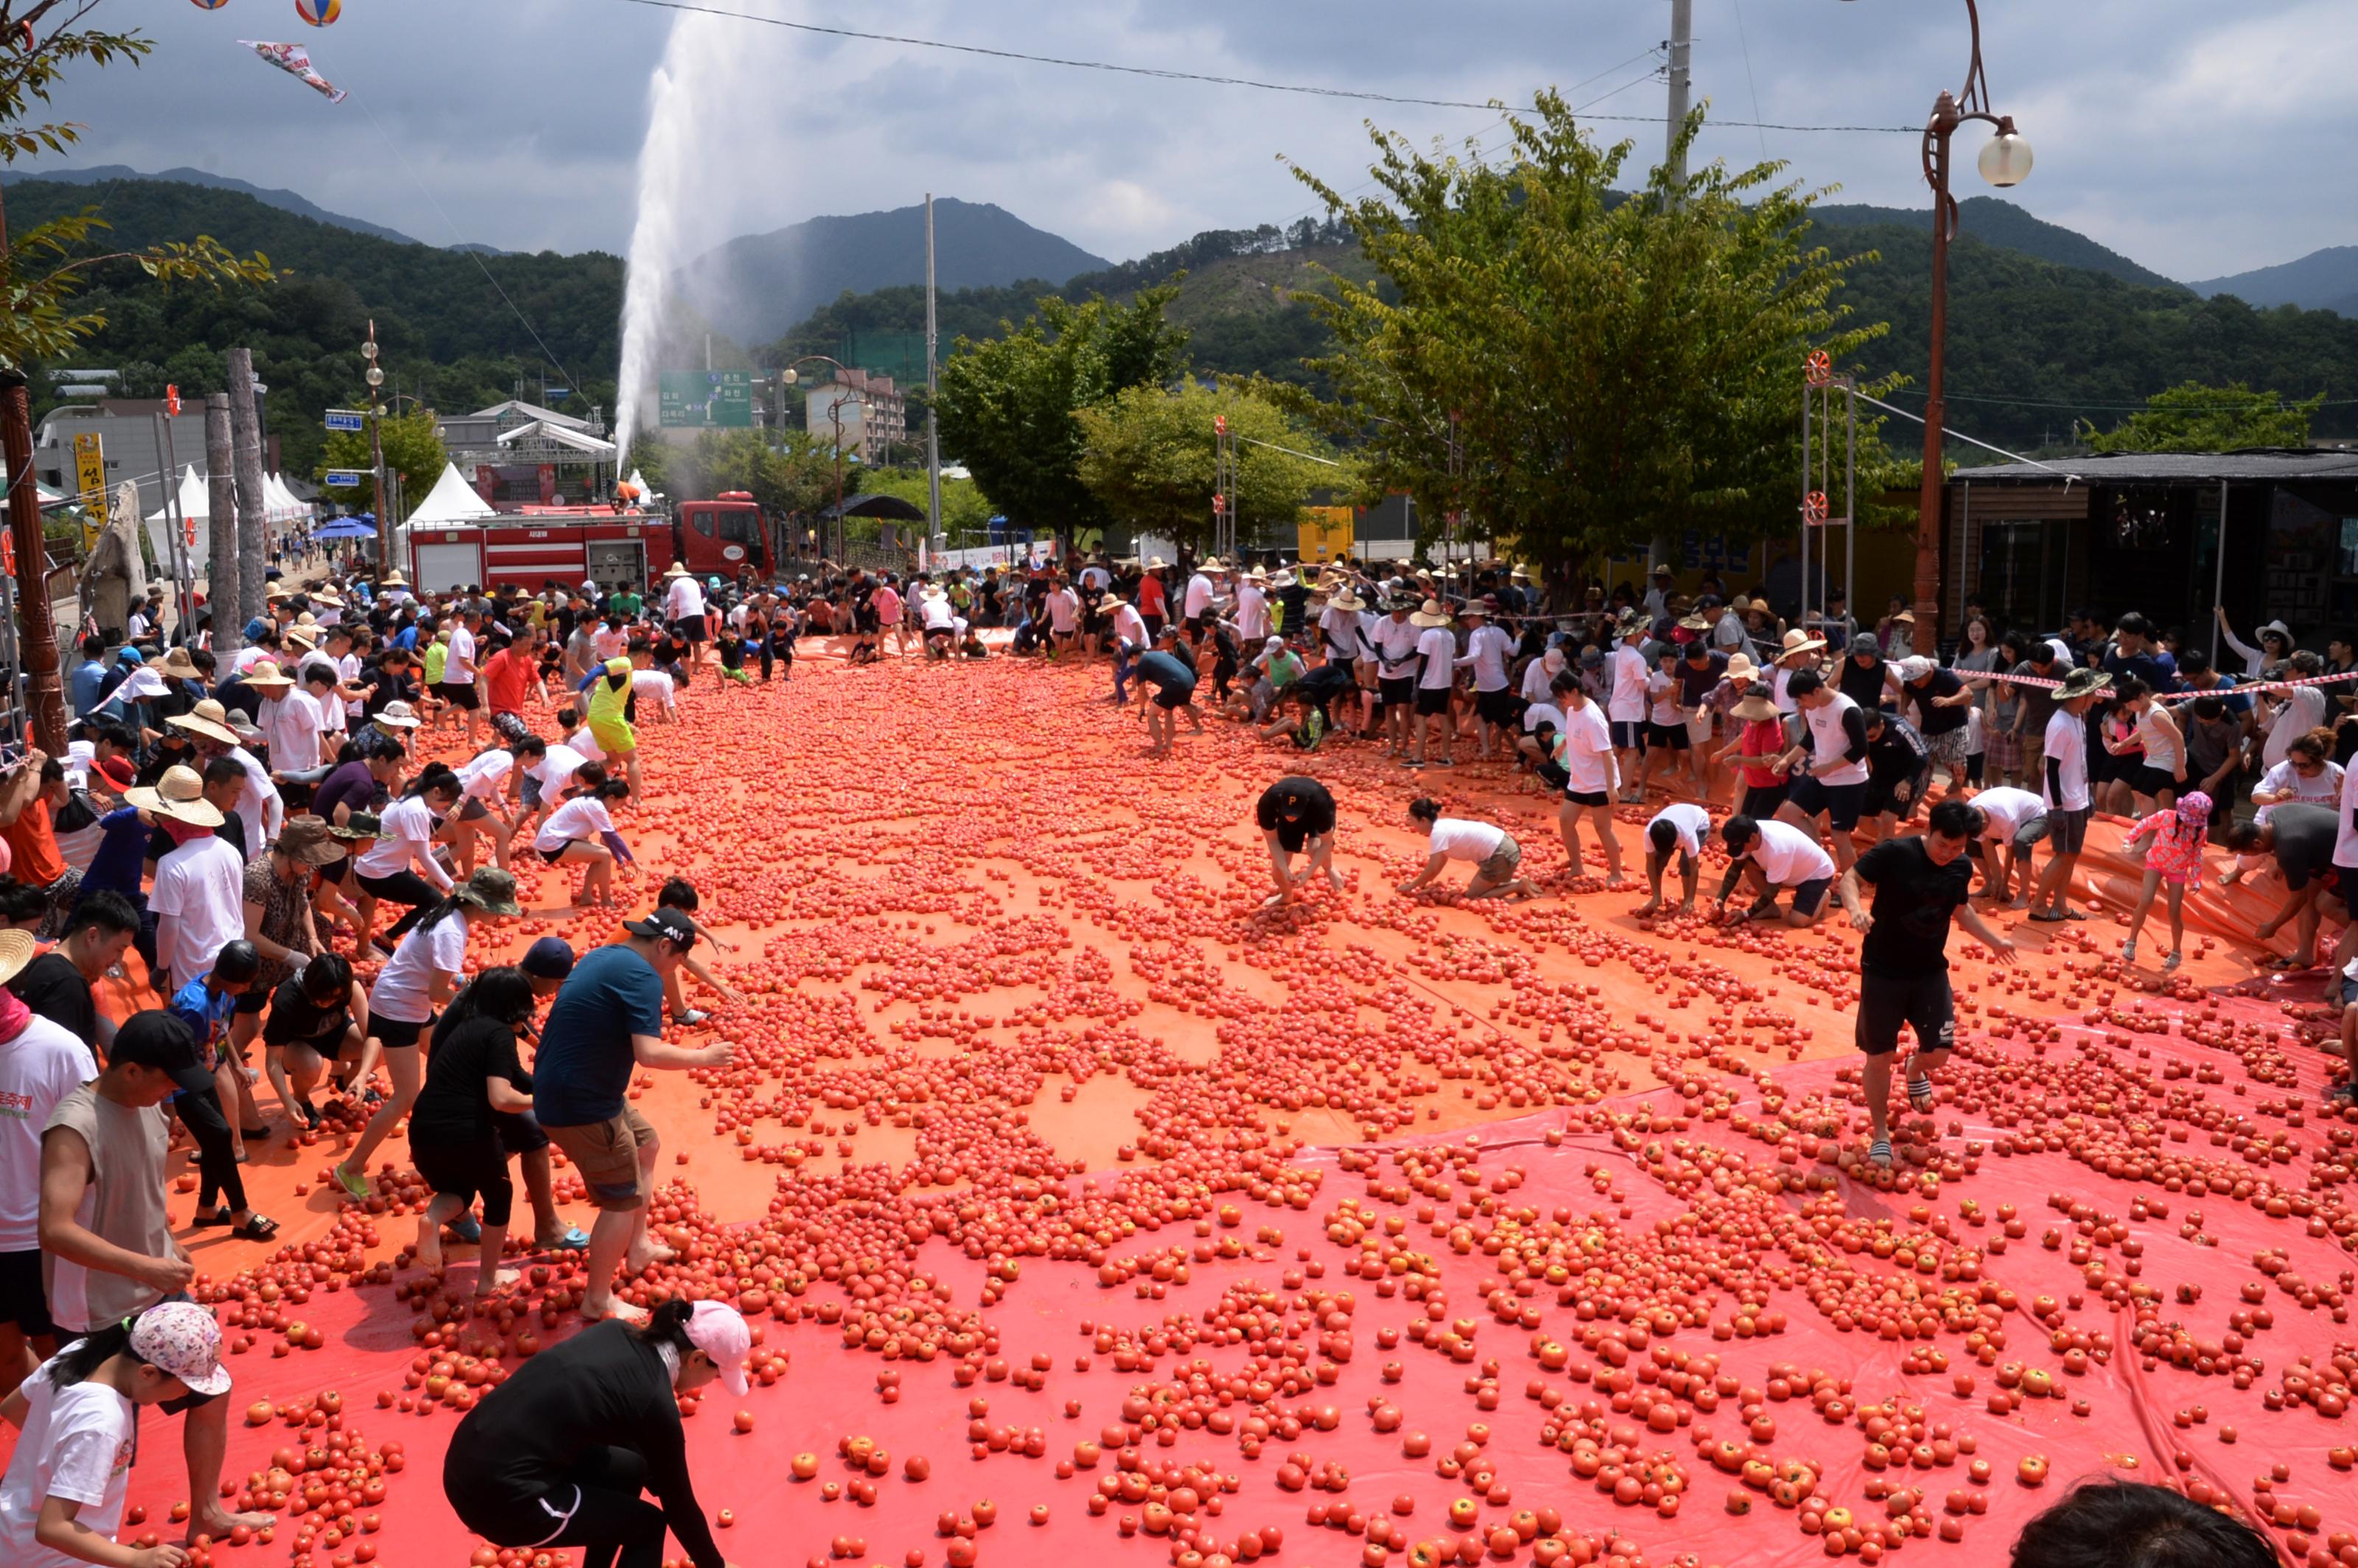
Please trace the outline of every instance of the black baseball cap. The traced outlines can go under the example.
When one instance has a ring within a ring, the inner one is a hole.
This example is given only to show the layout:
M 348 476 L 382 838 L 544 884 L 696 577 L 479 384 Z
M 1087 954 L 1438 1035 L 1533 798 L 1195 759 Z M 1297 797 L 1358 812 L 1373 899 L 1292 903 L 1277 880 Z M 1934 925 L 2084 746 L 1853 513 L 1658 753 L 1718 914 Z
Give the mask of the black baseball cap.
M 696 939 L 696 929 L 689 918 L 679 911 L 669 908 L 658 908 L 642 920 L 625 923 L 624 929 L 633 935 L 644 938 L 666 940 L 682 952 L 691 948 Z
M 522 960 L 521 967 L 528 976 L 543 979 L 562 980 L 569 975 L 576 962 L 576 956 L 570 946 L 562 938 L 551 935 L 539 938 L 530 947 Z
M 213 1088 L 213 1075 L 204 1067 L 193 1033 L 184 1021 L 163 1010 L 146 1010 L 134 1014 L 120 1026 L 108 1054 L 110 1065 L 128 1063 L 165 1073 L 183 1090 L 195 1094 Z

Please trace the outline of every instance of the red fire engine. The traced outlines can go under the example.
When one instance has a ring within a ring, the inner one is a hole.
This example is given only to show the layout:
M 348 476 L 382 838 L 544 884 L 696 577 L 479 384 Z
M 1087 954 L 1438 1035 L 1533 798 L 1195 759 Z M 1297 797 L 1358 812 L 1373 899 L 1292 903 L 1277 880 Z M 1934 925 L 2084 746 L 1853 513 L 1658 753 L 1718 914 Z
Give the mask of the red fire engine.
M 531 592 L 551 580 L 569 586 L 591 580 L 604 587 L 653 583 L 676 560 L 696 575 L 733 578 L 745 567 L 763 577 L 774 572 L 777 558 L 765 521 L 748 492 L 730 492 L 711 499 L 681 502 L 669 518 L 641 507 L 532 505 L 482 521 L 410 528 L 408 573 L 421 593 L 513 583 Z

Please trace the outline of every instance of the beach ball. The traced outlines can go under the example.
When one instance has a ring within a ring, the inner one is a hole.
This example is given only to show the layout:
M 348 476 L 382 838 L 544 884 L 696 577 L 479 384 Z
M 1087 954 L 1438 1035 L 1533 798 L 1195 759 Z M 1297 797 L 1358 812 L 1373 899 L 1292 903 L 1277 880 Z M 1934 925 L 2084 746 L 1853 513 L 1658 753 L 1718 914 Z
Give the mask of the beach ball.
M 200 8 L 211 9 L 217 9 L 222 8 L 227 4 L 227 0 L 193 0 L 193 3 Z
M 324 27 L 336 21 L 340 16 L 342 0 L 295 0 L 297 12 L 303 21 L 314 27 Z

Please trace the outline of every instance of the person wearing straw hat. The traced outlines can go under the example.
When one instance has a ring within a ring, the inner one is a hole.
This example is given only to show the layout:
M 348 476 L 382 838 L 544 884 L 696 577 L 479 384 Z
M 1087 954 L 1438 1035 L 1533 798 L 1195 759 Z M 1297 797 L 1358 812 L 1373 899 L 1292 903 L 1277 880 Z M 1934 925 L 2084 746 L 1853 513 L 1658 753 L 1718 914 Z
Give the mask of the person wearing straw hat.
M 1464 654 L 1454 658 L 1455 668 L 1472 670 L 1481 759 L 1490 761 L 1496 749 L 1502 752 L 1510 752 L 1521 706 L 1509 682 L 1508 662 L 1514 651 L 1513 636 L 1496 623 L 1496 595 L 1486 595 L 1484 600 L 1470 602 L 1459 610 L 1459 619 L 1473 622 Z
M 243 912 L 240 892 L 244 863 L 233 847 L 214 834 L 224 814 L 204 797 L 204 782 L 193 769 L 177 766 L 168 770 L 156 786 L 126 791 L 125 804 L 139 809 L 170 838 L 175 847 L 159 860 L 147 907 L 157 919 L 156 983 L 161 995 L 208 969 L 222 946 L 243 935 Z
M 1728 710 L 1731 722 L 1742 726 L 1733 740 L 1712 758 L 1715 764 L 1738 759 L 1738 780 L 1742 787 L 1736 803 L 1737 814 L 1757 818 L 1771 817 L 1786 799 L 1788 785 L 1784 758 L 1788 746 L 1783 719 L 1771 700 L 1756 687 L 1740 697 Z
M 192 738 L 198 754 L 206 763 L 224 757 L 235 759 L 247 776 L 237 807 L 242 819 L 258 831 L 261 843 L 276 838 L 285 816 L 284 802 L 262 764 L 246 750 L 238 732 L 231 727 L 231 715 L 219 700 L 208 698 L 195 704 L 189 713 L 166 720 L 168 727 L 185 731 Z
M 308 772 L 319 766 L 319 735 L 325 722 L 312 700 L 293 677 L 268 660 L 258 663 L 243 678 L 244 687 L 262 695 L 253 719 L 269 753 L 267 766 L 276 773 L 290 774 Z
M 172 1302 L 104 1327 L 45 1360 L 0 1407 L 0 1419 L 24 1433 L 0 1484 L 0 1561 L 33 1568 L 77 1563 L 127 1564 L 135 1568 L 177 1568 L 189 1555 L 178 1547 L 136 1548 L 117 1542 L 142 1406 L 171 1408 L 199 1398 L 218 1401 L 232 1385 L 222 1361 L 222 1334 L 210 1309 L 187 1302 Z
M 2087 757 L 2086 712 L 2112 684 L 2112 677 L 2099 669 L 2072 669 L 2054 693 L 2054 708 L 2044 735 L 2042 797 L 2047 808 L 2050 857 L 2039 882 L 2028 918 L 2044 924 L 2085 920 L 2084 914 L 2070 907 L 2071 881 L 2082 850 L 2093 803 Z
M 1231 617 L 1240 643 L 1249 645 L 1264 643 L 1271 634 L 1271 620 L 1268 574 L 1263 568 L 1257 567 L 1238 575 Z
M 1226 568 L 1218 557 L 1214 556 L 1200 562 L 1186 583 L 1182 601 L 1182 619 L 1192 628 L 1201 629 L 1206 619 L 1215 608 L 1217 599 L 1217 579 Z
M 1797 627 L 1785 632 L 1771 668 L 1770 698 L 1782 716 L 1789 719 L 1798 719 L 1800 710 L 1789 689 L 1791 677 L 1804 669 L 1815 669 L 1827 644 L 1825 638 Z
M 379 973 L 370 994 L 371 1034 L 381 1044 L 394 1092 L 373 1113 L 350 1153 L 330 1171 L 333 1178 L 346 1194 L 363 1200 L 371 1195 L 366 1162 L 414 1105 L 423 1085 L 420 1040 L 429 1033 L 438 1009 L 458 991 L 463 975 L 468 937 L 474 924 L 519 916 L 514 874 L 492 867 L 481 867 L 422 915 Z

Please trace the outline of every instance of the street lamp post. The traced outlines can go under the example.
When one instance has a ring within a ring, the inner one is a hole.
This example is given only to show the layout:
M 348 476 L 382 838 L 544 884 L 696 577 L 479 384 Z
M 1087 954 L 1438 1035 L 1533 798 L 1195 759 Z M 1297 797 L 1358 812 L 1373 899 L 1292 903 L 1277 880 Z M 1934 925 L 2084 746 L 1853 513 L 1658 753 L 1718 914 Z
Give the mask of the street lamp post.
M 400 542 L 395 535 L 391 511 L 387 504 L 381 427 L 385 407 L 380 400 L 385 373 L 377 362 L 379 355 L 373 319 L 368 321 L 367 337 L 361 350 L 365 363 L 364 379 L 370 390 L 373 477 L 373 496 L 378 516 L 378 535 L 381 545 L 380 569 L 398 570 L 401 556 Z
M 1992 185 L 2004 188 L 2017 184 L 2029 174 L 2033 158 L 2029 145 L 2016 130 L 2012 118 L 1991 113 L 1980 47 L 1981 36 L 1975 0 L 1964 0 L 1972 36 L 1969 69 L 1961 93 L 1940 92 L 1923 135 L 1922 157 L 1925 178 L 1934 192 L 1930 340 L 1922 475 L 1915 570 L 1916 646 L 1937 652 L 1939 637 L 1940 531 L 1942 493 L 1944 482 L 1942 459 L 1948 246 L 1958 227 L 1958 207 L 1950 191 L 1950 143 L 1955 131 L 1969 121 L 1992 124 L 1996 133 L 1978 156 L 1978 170 Z

